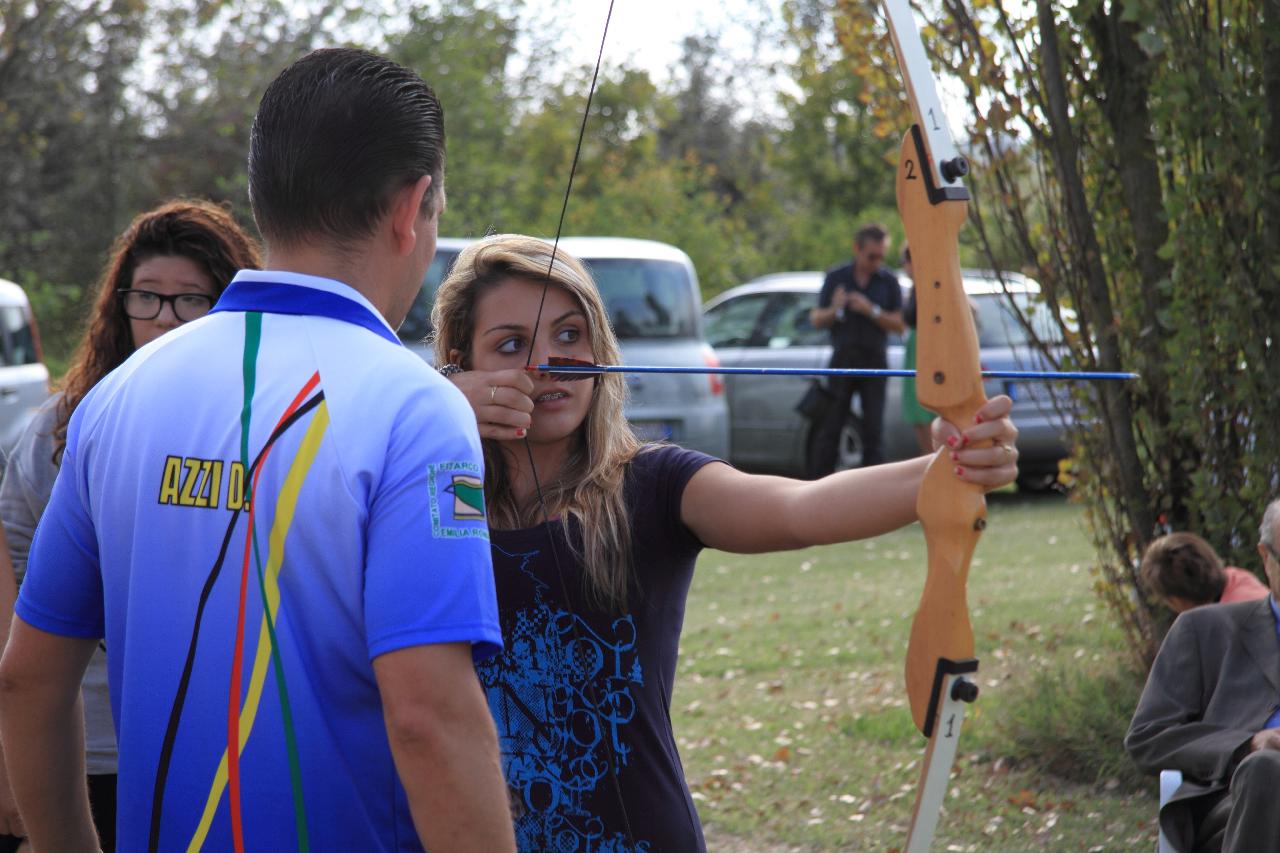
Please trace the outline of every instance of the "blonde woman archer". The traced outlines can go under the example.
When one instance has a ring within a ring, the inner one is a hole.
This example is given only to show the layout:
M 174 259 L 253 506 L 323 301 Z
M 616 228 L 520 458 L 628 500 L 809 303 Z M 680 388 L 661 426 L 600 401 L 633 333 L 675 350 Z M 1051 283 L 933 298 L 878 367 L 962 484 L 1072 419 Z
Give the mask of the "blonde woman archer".
M 621 357 L 599 291 L 580 262 L 539 239 L 499 234 L 467 247 L 438 291 L 433 314 L 435 361 L 467 395 L 480 424 L 486 468 L 484 485 L 505 652 L 478 667 L 496 721 L 520 849 L 704 850 L 700 821 L 684 779 L 669 713 L 685 604 L 698 554 L 705 546 L 738 553 L 779 551 L 872 537 L 914 522 L 916 492 L 931 456 L 840 473 L 813 482 L 747 474 L 709 456 L 672 445 L 641 443 L 623 417 L 625 383 L 617 373 L 576 380 L 560 374 L 531 374 L 525 367 L 560 355 L 600 363 L 618 363 Z M 1015 480 L 1017 453 L 1008 397 L 997 397 L 983 407 L 980 423 L 963 432 L 940 420 L 933 425 L 935 442 L 950 445 L 957 476 L 992 489 Z M 999 447 L 969 447 L 989 439 Z

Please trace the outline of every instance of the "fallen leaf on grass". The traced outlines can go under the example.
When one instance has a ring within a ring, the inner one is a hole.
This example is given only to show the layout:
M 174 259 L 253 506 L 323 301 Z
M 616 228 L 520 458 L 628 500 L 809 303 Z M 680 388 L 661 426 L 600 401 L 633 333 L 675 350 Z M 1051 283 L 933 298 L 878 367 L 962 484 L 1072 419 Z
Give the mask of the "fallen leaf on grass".
M 1027 789 L 1023 789 L 1008 798 L 1008 802 L 1018 808 L 1029 808 L 1034 809 L 1038 808 L 1035 795 Z
M 773 760 L 776 762 L 785 762 L 789 760 L 790 754 L 790 747 L 783 746 L 776 750 L 773 756 Z

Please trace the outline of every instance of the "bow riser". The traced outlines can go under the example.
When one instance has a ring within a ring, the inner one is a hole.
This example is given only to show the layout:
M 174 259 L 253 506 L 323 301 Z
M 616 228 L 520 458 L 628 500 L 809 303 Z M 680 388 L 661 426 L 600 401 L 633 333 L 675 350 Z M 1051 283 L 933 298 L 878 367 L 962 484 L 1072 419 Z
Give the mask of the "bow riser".
M 912 251 L 917 307 L 917 396 L 921 404 L 962 429 L 974 424 L 976 411 L 987 401 L 982 382 L 977 335 L 968 298 L 964 292 L 958 253 L 958 235 L 968 216 L 966 199 L 940 197 L 928 184 L 922 137 L 914 127 L 903 140 L 896 186 L 899 209 Z M 947 448 L 942 448 L 929 466 L 918 494 L 917 512 L 924 529 L 928 554 L 928 571 L 921 601 L 913 623 L 906 665 L 908 695 L 915 723 L 923 732 L 931 728 L 928 713 L 938 659 L 956 661 L 973 657 L 974 644 L 965 591 L 971 558 L 985 524 L 986 510 L 983 487 L 958 480 Z

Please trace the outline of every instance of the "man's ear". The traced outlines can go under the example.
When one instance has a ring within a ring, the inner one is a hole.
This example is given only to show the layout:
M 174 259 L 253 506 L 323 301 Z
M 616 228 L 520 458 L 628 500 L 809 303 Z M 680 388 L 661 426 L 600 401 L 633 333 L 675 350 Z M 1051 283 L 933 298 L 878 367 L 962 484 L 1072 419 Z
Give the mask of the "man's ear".
M 393 247 L 397 254 L 406 255 L 412 252 L 418 239 L 417 228 L 423 200 L 432 182 L 431 176 L 424 175 L 416 181 L 401 188 L 396 194 L 389 214 Z

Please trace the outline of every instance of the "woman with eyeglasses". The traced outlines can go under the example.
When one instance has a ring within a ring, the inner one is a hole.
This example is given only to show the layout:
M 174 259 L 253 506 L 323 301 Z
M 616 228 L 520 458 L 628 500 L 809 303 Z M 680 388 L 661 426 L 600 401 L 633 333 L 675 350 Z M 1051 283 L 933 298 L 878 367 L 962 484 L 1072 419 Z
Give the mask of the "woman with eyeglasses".
M 261 267 L 260 250 L 255 240 L 242 230 L 226 210 L 207 201 L 172 201 L 136 217 L 115 242 L 105 264 L 86 334 L 58 391 L 34 416 L 15 448 L 0 487 L 0 514 L 18 582 L 24 574 L 32 536 L 50 496 L 66 443 L 68 423 L 74 410 L 90 390 L 138 349 L 170 331 L 205 315 L 238 270 Z M 93 816 L 104 850 L 112 850 L 115 837 L 116 746 L 108 692 L 106 656 L 100 647 L 86 672 L 82 694 L 85 717 L 86 768 Z M 0 819 L 16 837 L 22 828 L 2 813 L 8 797 L 7 775 L 0 772 Z M 0 852 L 5 849 L 5 836 L 0 834 Z

